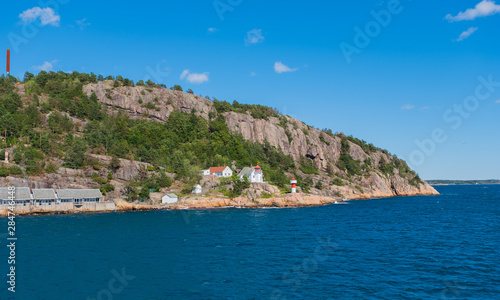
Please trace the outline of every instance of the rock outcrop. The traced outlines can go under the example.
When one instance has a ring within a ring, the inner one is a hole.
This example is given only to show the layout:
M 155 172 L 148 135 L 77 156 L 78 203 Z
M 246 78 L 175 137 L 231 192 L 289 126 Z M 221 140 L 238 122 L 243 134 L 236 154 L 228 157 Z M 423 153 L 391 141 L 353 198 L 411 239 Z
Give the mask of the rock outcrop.
M 408 174 L 401 176 L 396 168 L 393 175 L 384 174 L 377 169 L 381 161 L 392 162 L 395 158 L 380 150 L 369 152 L 364 151 L 358 144 L 349 141 L 349 154 L 353 159 L 363 162 L 369 157 L 374 171 L 370 172 L 368 176 L 356 176 L 348 181 L 345 186 L 330 185 L 331 179 L 325 172 L 328 170 L 330 174 L 337 174 L 346 179 L 348 174 L 336 166 L 341 154 L 341 147 L 342 139 L 338 136 L 332 136 L 309 126 L 298 120 L 287 116 L 271 117 L 267 120 L 254 118 L 248 113 L 225 112 L 224 116 L 229 129 L 243 136 L 246 140 L 259 143 L 268 143 L 289 155 L 297 162 L 303 157 L 310 158 L 316 165 L 320 171 L 320 175 L 308 175 L 298 172 L 302 176 L 313 177 L 315 182 L 322 181 L 324 186 L 321 190 L 311 189 L 311 193 L 319 195 L 352 198 L 381 197 L 404 195 L 433 195 L 438 194 L 436 190 L 424 182 L 409 184 L 414 175 Z M 87 84 L 83 89 L 88 96 L 95 93 L 99 101 L 107 105 L 127 112 L 133 117 L 145 117 L 161 122 L 166 121 L 174 110 L 186 113 L 194 113 L 208 120 L 217 113 L 212 101 L 195 95 L 167 89 L 151 88 L 142 86 L 113 88 L 111 81 L 94 84 Z M 123 168 L 124 174 L 118 175 L 125 180 L 130 179 L 137 171 Z
M 191 94 L 175 91 L 168 89 L 150 88 L 142 86 L 112 88 L 112 81 L 102 82 L 102 83 L 84 85 L 83 90 L 89 97 L 93 92 L 98 97 L 99 101 L 107 105 L 127 111 L 131 117 L 137 117 L 147 115 L 160 121 L 166 121 L 172 111 L 177 110 L 186 113 L 194 112 L 207 120 L 210 112 L 216 113 L 210 100 Z

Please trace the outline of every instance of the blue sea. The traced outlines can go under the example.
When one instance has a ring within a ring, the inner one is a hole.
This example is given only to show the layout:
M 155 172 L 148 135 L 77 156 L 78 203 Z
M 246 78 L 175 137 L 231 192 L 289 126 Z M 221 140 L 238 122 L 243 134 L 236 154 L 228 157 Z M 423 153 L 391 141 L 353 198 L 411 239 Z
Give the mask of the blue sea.
M 0 263 L 2 278 L 0 298 L 5 299 L 217 299 L 500 299 L 500 186 L 492 185 L 436 187 L 442 195 L 363 200 L 319 207 L 275 209 L 240 209 L 164 211 L 18 217 L 16 227 L 16 293 L 7 292 L 8 254 L 6 244 L 7 218 L 0 218 Z

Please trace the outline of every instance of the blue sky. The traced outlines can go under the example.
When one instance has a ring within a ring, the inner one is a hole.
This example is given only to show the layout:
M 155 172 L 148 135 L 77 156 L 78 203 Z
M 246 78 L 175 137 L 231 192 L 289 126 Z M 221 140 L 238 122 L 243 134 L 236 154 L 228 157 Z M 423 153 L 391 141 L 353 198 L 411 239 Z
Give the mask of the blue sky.
M 424 179 L 479 179 L 500 178 L 500 85 L 500 44 L 497 31 L 500 26 L 500 1 L 460 0 L 444 4 L 431 0 L 411 1 L 317 1 L 313 4 L 297 1 L 225 0 L 138 1 L 51 0 L 47 1 L 12 1 L 5 3 L 0 24 L 0 49 L 12 49 L 11 74 L 22 77 L 25 71 L 36 72 L 42 70 L 92 72 L 105 75 L 121 75 L 137 81 L 148 78 L 168 86 L 179 84 L 185 89 L 190 88 L 197 94 L 225 100 L 268 105 L 318 128 L 328 128 L 364 139 L 405 159 Z M 3 58 L 0 67 L 4 71 Z

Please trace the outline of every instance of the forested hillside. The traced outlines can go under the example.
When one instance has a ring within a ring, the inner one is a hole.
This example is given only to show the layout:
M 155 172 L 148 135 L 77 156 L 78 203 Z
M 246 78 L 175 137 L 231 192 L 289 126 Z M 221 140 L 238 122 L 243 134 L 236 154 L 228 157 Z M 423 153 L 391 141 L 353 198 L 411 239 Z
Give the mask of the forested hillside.
M 10 149 L 14 164 L 0 166 L 0 176 L 26 177 L 60 173 L 62 169 L 92 170 L 91 179 L 105 193 L 116 189 L 112 182 L 123 160 L 142 162 L 149 164 L 146 172 L 124 184 L 119 193 L 131 200 L 148 198 L 149 191 L 170 187 L 174 181 L 186 193 L 201 180 L 200 170 L 212 166 L 227 165 L 237 170 L 259 163 L 263 169 L 266 181 L 284 189 L 292 176 L 296 177 L 303 191 L 338 196 L 350 192 L 362 194 L 380 189 L 381 180 L 369 181 L 375 175 L 387 181 L 389 189 L 396 190 L 392 177 L 405 179 L 398 184 L 413 187 L 417 192 L 426 185 L 405 163 L 373 145 L 341 133 L 335 134 L 330 130 L 320 131 L 281 114 L 275 109 L 260 105 L 248 105 L 195 96 L 190 89 L 186 94 L 178 84 L 169 89 L 149 81 L 136 83 L 120 76 L 114 78 L 82 73 L 42 72 L 37 75 L 26 73 L 21 83 L 14 77 L 0 77 L 0 149 Z M 285 146 L 269 137 L 262 139 L 249 137 L 244 122 L 234 124 L 234 117 L 249 118 L 250 122 L 266 122 L 267 126 L 273 126 L 285 134 Z M 315 142 L 339 155 L 320 161 L 313 155 L 291 149 L 298 131 L 307 141 L 309 149 Z M 227 193 L 240 184 L 233 178 L 233 183 L 222 183 L 220 190 Z M 108 164 L 96 159 L 98 155 L 111 157 Z M 125 100 L 129 106 L 134 105 L 134 110 L 122 108 Z M 195 105 L 189 109 L 186 102 L 190 99 Z M 195 109 L 196 105 L 202 105 L 206 111 Z M 309 135 L 309 131 L 322 132 Z

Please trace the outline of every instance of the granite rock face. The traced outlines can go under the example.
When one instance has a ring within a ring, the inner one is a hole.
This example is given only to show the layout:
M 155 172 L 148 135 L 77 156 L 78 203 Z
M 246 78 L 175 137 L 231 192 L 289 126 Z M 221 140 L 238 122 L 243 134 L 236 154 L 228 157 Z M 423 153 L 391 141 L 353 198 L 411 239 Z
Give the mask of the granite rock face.
M 112 81 L 85 85 L 82 90 L 89 96 L 94 92 L 99 100 L 106 105 L 118 108 L 127 111 L 132 117 L 136 117 L 146 115 L 161 121 L 166 121 L 172 111 L 177 110 L 186 113 L 190 113 L 196 110 L 196 114 L 208 120 L 209 112 L 215 112 L 210 100 L 195 95 L 167 89 L 151 88 L 141 86 L 112 88 Z M 151 106 L 146 105 L 151 102 Z
M 328 169 L 331 173 L 346 176 L 346 172 L 338 169 L 336 165 L 341 153 L 341 139 L 337 136 L 331 136 L 317 129 L 311 127 L 296 119 L 286 116 L 280 118 L 272 117 L 267 120 L 254 118 L 249 114 L 226 112 L 224 116 L 229 129 L 241 135 L 247 140 L 252 142 L 263 143 L 267 142 L 289 155 L 297 162 L 304 156 L 312 159 L 320 171 L 320 175 L 308 175 L 298 172 L 301 176 L 313 177 L 315 182 L 320 181 L 324 184 L 322 190 L 311 189 L 311 193 L 324 196 L 341 196 L 349 199 L 354 198 L 381 197 L 411 195 L 435 195 L 439 193 L 425 182 L 415 186 L 410 184 L 411 176 L 400 176 L 396 169 L 394 176 L 389 176 L 377 171 L 371 172 L 369 177 L 360 176 L 352 182 L 345 181 L 345 186 L 330 185 L 332 178 L 325 173 Z M 141 86 L 113 88 L 111 81 L 94 84 L 87 84 L 83 89 L 88 96 L 95 93 L 99 101 L 109 106 L 129 113 L 131 117 L 140 118 L 145 117 L 161 122 L 167 121 L 171 113 L 176 110 L 186 113 L 192 112 L 208 120 L 210 115 L 216 116 L 217 112 L 211 101 L 195 95 L 167 89 L 151 88 Z M 349 142 L 350 146 L 349 153 L 353 159 L 363 162 L 368 158 L 372 159 L 372 168 L 377 168 L 382 159 L 389 163 L 394 158 L 381 151 L 367 153 L 355 143 Z M 127 162 L 123 162 L 121 173 L 117 175 L 120 179 L 127 180 L 133 177 L 138 171 L 137 163 L 127 168 Z

